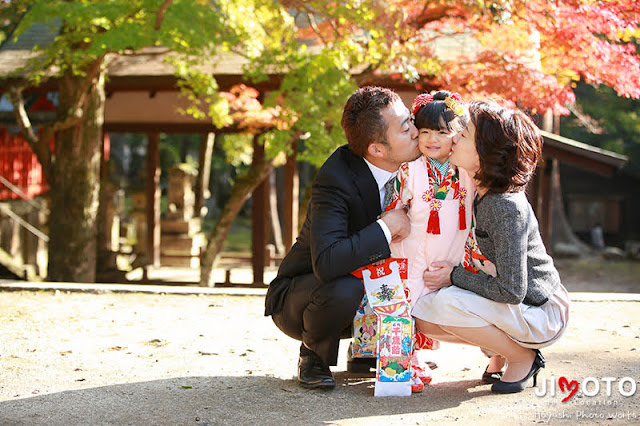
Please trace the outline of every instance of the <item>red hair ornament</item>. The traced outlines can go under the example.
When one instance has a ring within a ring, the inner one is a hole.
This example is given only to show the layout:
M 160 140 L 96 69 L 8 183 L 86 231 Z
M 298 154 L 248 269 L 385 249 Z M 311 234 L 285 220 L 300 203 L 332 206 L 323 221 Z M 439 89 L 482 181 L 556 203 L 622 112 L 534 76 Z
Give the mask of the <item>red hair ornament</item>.
M 432 95 L 425 93 L 418 95 L 414 100 L 412 104 L 412 113 L 415 115 L 420 108 L 432 102 L 434 99 Z

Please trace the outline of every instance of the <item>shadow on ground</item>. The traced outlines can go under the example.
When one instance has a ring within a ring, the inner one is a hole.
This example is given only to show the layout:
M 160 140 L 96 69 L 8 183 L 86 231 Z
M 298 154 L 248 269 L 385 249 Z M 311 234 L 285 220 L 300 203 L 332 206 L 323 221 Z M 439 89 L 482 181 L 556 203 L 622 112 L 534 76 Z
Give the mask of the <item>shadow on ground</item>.
M 184 424 L 188 423 L 209 424 L 247 424 L 259 422 L 259 424 L 314 424 L 365 417 L 388 416 L 444 410 L 458 406 L 464 401 L 490 393 L 488 386 L 472 380 L 438 384 L 411 398 L 372 398 L 373 386 L 371 379 L 354 378 L 346 373 L 337 373 L 338 388 L 331 392 L 300 389 L 295 381 L 262 376 L 248 377 L 186 377 L 75 390 L 0 402 L 0 424 Z

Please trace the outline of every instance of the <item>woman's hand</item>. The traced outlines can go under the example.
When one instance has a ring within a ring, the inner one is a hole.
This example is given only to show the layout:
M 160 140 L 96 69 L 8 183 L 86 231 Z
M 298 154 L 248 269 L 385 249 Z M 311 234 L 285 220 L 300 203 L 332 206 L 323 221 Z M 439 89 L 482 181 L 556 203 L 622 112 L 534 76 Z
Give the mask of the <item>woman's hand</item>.
M 451 285 L 450 276 L 455 264 L 447 261 L 437 261 L 430 264 L 423 274 L 423 276 L 425 287 L 431 291 L 435 291 Z

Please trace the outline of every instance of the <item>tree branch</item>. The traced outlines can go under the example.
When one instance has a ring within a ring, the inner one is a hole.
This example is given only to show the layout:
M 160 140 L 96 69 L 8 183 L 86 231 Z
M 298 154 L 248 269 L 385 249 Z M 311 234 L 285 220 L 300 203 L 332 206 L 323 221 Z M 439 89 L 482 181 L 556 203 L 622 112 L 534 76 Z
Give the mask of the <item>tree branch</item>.
M 82 119 L 84 103 L 91 86 L 102 69 L 104 56 L 97 58 L 87 69 L 86 76 L 78 86 L 76 92 L 77 94 L 75 103 L 67 111 L 62 114 L 60 119 L 49 125 L 43 126 L 40 136 L 36 135 L 27 113 L 24 100 L 22 93 L 23 88 L 18 86 L 13 87 L 9 90 L 11 101 L 14 107 L 16 119 L 22 133 L 36 155 L 43 168 L 43 174 L 48 182 L 52 182 L 52 153 L 49 145 L 49 141 L 54 138 L 56 133 L 70 128 L 74 126 Z
M 14 86 L 9 89 L 10 98 L 13 105 L 17 123 L 20 128 L 23 135 L 29 144 L 32 150 L 36 155 L 42 166 L 43 173 L 47 181 L 51 183 L 51 153 L 49 145 L 49 137 L 45 138 L 47 133 L 43 132 L 42 137 L 39 138 L 34 131 L 26 110 L 25 105 L 24 98 L 22 94 L 22 87 Z
M 52 137 L 58 132 L 68 129 L 76 125 L 83 118 L 83 108 L 90 88 L 102 69 L 104 59 L 104 55 L 97 58 L 88 68 L 84 79 L 81 84 L 78 85 L 76 92 L 77 94 L 75 103 L 65 112 L 61 119 L 43 129 L 43 138 L 45 135 Z
M 38 138 L 34 132 L 30 120 L 26 111 L 24 99 L 22 92 L 23 88 L 18 86 L 9 87 L 10 98 L 14 108 L 16 120 L 24 136 L 31 145 L 37 144 Z
M 163 4 L 161 6 L 156 15 L 156 19 L 154 28 L 156 31 L 161 29 L 159 28 L 161 28 L 165 13 L 168 8 L 173 1 L 174 0 L 165 0 Z
M 429 8 L 430 4 L 428 2 L 419 16 L 417 16 L 411 21 L 407 23 L 417 30 L 422 28 L 429 23 L 441 20 L 445 18 L 466 19 L 467 15 L 464 11 L 457 8 L 446 5 L 436 5 Z
M 333 19 L 328 20 L 328 21 L 335 33 L 337 39 L 340 39 L 342 36 L 338 27 Z
M 237 54 L 237 55 L 249 60 L 254 59 L 253 57 L 248 54 L 247 54 L 246 50 L 241 47 L 239 47 L 231 46 L 229 50 L 231 52 Z
M 327 43 L 317 25 L 313 16 L 313 14 L 308 11 L 306 11 L 306 15 L 311 28 L 316 34 L 321 41 L 323 45 L 327 46 Z
M 118 56 L 135 57 L 148 57 L 161 56 L 166 55 L 173 52 L 171 49 L 158 46 L 152 49 L 146 48 L 148 49 L 136 50 L 127 50 L 117 53 Z

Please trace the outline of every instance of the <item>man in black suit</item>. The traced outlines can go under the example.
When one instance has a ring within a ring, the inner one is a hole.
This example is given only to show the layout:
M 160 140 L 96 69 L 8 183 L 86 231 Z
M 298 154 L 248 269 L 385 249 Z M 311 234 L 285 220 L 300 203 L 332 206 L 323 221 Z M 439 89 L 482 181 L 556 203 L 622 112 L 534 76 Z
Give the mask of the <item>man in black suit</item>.
M 271 315 L 276 326 L 292 338 L 302 341 L 298 370 L 299 385 L 310 388 L 332 389 L 336 385 L 329 366 L 336 365 L 340 337 L 350 337 L 354 315 L 364 295 L 364 285 L 350 273 L 363 266 L 390 257 L 389 241 L 406 237 L 410 229 L 409 221 L 402 209 L 381 213 L 385 191 L 384 185 L 395 173 L 402 162 L 414 160 L 420 155 L 418 148 L 418 132 L 411 119 L 410 112 L 397 94 L 388 89 L 377 87 L 362 87 L 347 100 L 341 121 L 348 143 L 335 151 L 319 170 L 312 186 L 312 194 L 307 216 L 296 242 L 281 264 L 277 276 L 270 285 L 266 298 L 265 316 Z

